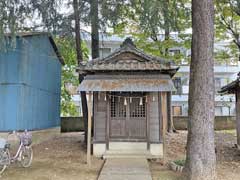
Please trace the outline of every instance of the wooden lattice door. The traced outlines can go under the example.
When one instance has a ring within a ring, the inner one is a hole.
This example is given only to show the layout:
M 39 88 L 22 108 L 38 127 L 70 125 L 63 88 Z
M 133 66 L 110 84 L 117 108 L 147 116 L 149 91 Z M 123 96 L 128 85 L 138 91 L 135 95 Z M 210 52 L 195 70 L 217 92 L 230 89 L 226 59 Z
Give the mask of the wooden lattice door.
M 110 106 L 110 127 L 109 125 L 110 138 L 113 139 L 131 140 L 136 139 L 136 140 L 141 139 L 146 139 L 147 131 L 146 105 L 144 97 L 140 98 L 138 97 L 134 98 L 133 96 L 132 98 L 121 96 L 111 96 L 110 101 L 111 101 Z

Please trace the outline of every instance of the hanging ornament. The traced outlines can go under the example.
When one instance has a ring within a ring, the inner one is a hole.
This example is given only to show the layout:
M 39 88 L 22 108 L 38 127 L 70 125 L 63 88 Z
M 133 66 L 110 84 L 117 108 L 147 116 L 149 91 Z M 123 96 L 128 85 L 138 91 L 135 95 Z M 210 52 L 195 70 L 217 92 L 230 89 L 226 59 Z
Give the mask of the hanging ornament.
M 118 96 L 118 102 L 120 102 L 120 96 Z
M 128 99 L 124 98 L 124 103 L 125 107 L 127 104 L 127 100 Z
M 152 101 L 155 101 L 155 96 L 153 94 Z
M 101 98 L 101 92 L 99 92 L 98 95 L 98 100 L 102 99 Z
M 130 97 L 130 103 L 132 103 L 132 97 Z
M 142 106 L 143 104 L 143 100 L 141 96 L 139 105 Z
M 113 96 L 111 96 L 112 100 L 113 103 L 115 101 L 115 97 Z
M 145 103 L 147 103 L 148 99 L 147 95 L 145 98 Z
M 108 100 L 107 99 L 106 94 L 105 92 L 104 101 Z

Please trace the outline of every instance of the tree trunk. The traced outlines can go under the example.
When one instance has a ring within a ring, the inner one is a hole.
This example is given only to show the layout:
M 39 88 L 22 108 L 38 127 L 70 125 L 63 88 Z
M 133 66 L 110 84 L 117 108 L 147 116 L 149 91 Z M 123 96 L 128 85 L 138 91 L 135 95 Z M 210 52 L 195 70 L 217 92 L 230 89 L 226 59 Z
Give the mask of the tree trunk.
M 170 31 L 169 14 L 169 0 L 165 0 L 164 7 L 164 28 L 165 28 L 164 30 L 165 34 L 164 32 L 164 37 L 165 41 L 168 41 L 170 38 Z M 168 126 L 167 131 L 171 133 L 173 132 L 173 123 L 171 111 L 172 110 L 171 107 L 171 95 L 172 95 L 171 93 L 167 93 L 167 97 L 168 113 L 168 123 L 167 121 Z M 164 55 L 167 57 L 169 53 L 168 52 L 169 50 L 167 46 L 165 49 Z
M 237 143 L 239 149 L 240 147 L 240 90 L 236 90 L 236 123 L 237 137 Z
M 99 25 L 98 8 L 98 0 L 92 0 L 90 1 L 91 3 L 90 11 L 91 19 L 91 47 L 92 59 L 98 58 L 99 56 Z M 94 121 L 94 117 L 93 120 Z M 94 122 L 92 123 L 94 124 Z
M 168 41 L 170 38 L 170 29 L 168 23 L 164 23 L 166 24 L 165 31 L 165 41 Z M 169 51 L 168 53 L 169 49 L 167 46 L 165 49 L 165 56 L 167 57 L 169 53 Z
M 79 66 L 80 66 L 82 61 L 83 61 L 83 58 L 81 44 L 80 26 L 80 19 L 79 4 L 79 0 L 73 0 L 74 15 L 75 21 L 75 37 L 76 45 L 77 61 Z M 87 141 L 87 137 L 88 119 L 88 110 L 87 105 L 86 92 L 81 92 L 81 97 L 82 109 L 84 124 L 85 134 L 84 138 L 86 144 Z M 79 75 L 79 83 L 81 83 L 84 77 L 81 75 Z
M 212 180 L 216 179 L 216 160 L 214 140 L 214 100 L 215 92 L 214 87 L 213 54 L 214 32 L 214 9 L 213 0 L 192 0 L 192 28 L 193 32 L 192 39 L 192 54 L 190 68 L 190 80 L 189 103 L 189 115 L 187 147 L 186 172 L 189 180 Z
M 98 8 L 98 0 L 91 0 L 91 13 L 90 11 L 91 17 L 91 36 L 92 42 L 91 46 L 92 52 L 92 58 L 94 59 L 99 57 L 99 25 Z
M 170 29 L 169 14 L 169 0 L 165 0 L 163 4 L 164 8 L 163 14 L 164 18 L 164 40 L 167 41 L 170 39 Z M 168 47 L 166 47 L 165 50 L 164 54 L 167 58 L 168 54 Z

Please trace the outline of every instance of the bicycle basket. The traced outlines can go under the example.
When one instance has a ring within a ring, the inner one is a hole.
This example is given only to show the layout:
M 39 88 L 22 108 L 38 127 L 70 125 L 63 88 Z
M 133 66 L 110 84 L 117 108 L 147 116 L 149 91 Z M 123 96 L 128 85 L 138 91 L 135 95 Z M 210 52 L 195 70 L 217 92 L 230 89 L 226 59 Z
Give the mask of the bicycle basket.
M 21 142 L 22 142 L 24 146 L 30 146 L 32 143 L 32 137 L 30 133 L 25 133 L 23 134 L 22 134 L 20 138 L 21 138 Z

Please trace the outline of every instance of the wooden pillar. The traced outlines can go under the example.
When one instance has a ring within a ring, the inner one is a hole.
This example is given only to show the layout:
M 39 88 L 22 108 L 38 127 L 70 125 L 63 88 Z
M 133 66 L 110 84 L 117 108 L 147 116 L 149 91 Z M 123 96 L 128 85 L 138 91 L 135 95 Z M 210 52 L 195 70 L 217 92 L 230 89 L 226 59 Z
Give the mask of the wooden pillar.
M 107 97 L 107 93 L 106 91 L 107 104 L 106 102 L 107 106 L 107 113 L 106 128 L 106 149 L 109 150 L 109 140 L 110 126 L 109 128 L 110 124 L 110 101 L 111 99 L 108 95 Z
M 146 100 L 146 111 L 147 115 L 146 113 L 147 123 L 147 150 L 150 150 L 150 120 L 149 115 L 150 113 L 149 108 L 150 110 L 149 105 L 149 99 L 150 101 L 149 97 L 150 93 L 147 93 Z
M 237 139 L 237 143 L 239 149 L 240 147 L 240 91 L 238 88 L 236 91 L 236 123 Z
M 171 133 L 173 132 L 173 126 L 172 111 L 172 92 L 167 92 L 167 114 L 168 112 L 167 117 L 167 131 Z
M 168 117 L 167 110 L 167 94 L 166 92 L 162 92 L 161 95 L 162 114 L 162 132 L 163 148 L 163 162 L 165 165 L 166 161 L 166 137 L 165 137 L 167 130 L 167 115 Z
M 90 169 L 91 165 L 91 137 L 92 121 L 92 92 L 89 92 L 88 103 L 88 128 L 87 143 L 87 163 Z
M 163 144 L 163 123 L 162 108 L 162 103 L 161 92 L 158 92 L 158 106 L 159 120 L 159 142 L 162 142 Z

